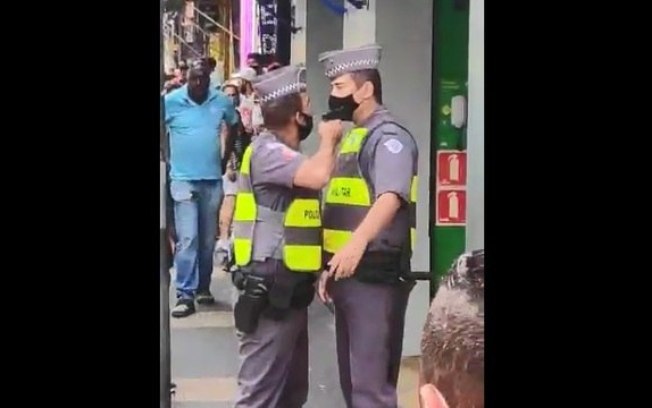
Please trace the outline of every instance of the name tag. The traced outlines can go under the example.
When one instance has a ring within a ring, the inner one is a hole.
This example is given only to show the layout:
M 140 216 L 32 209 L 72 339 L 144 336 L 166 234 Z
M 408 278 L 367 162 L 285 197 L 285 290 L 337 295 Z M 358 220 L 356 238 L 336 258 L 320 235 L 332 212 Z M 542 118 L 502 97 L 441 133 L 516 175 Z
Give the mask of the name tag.
M 304 218 L 306 218 L 308 220 L 319 220 L 320 218 L 320 214 L 318 210 L 305 210 L 304 213 Z

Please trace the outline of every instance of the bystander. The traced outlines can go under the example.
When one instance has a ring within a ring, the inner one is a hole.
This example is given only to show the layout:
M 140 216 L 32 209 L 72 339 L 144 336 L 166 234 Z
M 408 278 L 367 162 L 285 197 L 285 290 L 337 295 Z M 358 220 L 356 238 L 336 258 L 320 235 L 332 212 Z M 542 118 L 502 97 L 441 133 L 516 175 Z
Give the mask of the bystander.
M 214 303 L 214 299 L 209 289 L 212 274 L 218 210 L 222 199 L 222 152 L 228 156 L 228 143 L 220 143 L 221 124 L 225 121 L 230 128 L 236 125 L 238 120 L 233 103 L 221 92 L 210 88 L 209 68 L 205 62 L 197 61 L 189 71 L 187 84 L 165 96 L 165 122 L 170 135 L 170 192 L 173 200 L 176 236 L 174 264 L 176 269 L 175 285 L 178 301 L 172 312 L 172 317 L 185 317 L 195 312 L 195 300 L 200 304 Z

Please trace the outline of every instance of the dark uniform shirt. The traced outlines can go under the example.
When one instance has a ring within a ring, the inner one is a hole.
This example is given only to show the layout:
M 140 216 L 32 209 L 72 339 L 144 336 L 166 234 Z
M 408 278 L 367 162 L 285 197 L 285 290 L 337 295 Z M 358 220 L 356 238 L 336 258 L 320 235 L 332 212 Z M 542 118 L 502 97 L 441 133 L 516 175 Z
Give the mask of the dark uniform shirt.
M 304 189 L 294 186 L 293 181 L 298 168 L 307 157 L 292 149 L 277 139 L 273 133 L 266 131 L 257 136 L 252 142 L 253 152 L 251 159 L 251 175 L 253 191 L 257 205 L 277 212 L 280 217 L 285 213 L 295 195 Z M 254 246 L 254 259 L 260 261 L 279 253 L 283 230 L 282 227 L 275 232 L 275 239 L 257 240 Z
M 404 232 L 409 229 L 408 207 L 412 177 L 418 162 L 418 151 L 416 143 L 412 136 L 398 125 L 388 123 L 375 130 L 365 142 L 359 158 L 359 162 L 362 173 L 372 191 L 373 196 L 377 198 L 381 195 L 388 192 L 395 193 L 401 200 L 401 207 L 389 226 L 380 233 L 378 237 L 368 245 L 368 251 L 385 251 L 398 252 L 409 235 Z M 380 106 L 361 126 L 370 130 L 384 122 L 389 121 L 398 122 L 385 107 Z

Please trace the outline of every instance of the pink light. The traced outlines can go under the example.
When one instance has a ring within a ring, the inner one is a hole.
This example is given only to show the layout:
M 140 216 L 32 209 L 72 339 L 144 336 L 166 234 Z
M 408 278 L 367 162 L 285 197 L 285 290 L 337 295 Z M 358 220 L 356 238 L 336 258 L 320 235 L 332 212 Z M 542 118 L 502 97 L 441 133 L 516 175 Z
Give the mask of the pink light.
M 240 60 L 240 69 L 246 68 L 246 56 L 251 52 L 253 47 L 252 34 L 252 30 L 251 28 L 253 24 L 254 14 L 253 5 L 254 7 L 254 2 L 250 0 L 240 0 L 240 42 L 239 46 Z

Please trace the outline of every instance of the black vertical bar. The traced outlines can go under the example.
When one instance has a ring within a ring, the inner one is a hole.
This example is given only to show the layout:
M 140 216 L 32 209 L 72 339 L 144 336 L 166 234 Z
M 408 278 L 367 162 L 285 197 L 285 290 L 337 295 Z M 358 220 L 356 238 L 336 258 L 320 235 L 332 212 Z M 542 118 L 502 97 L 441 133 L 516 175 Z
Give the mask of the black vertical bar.
M 170 281 L 167 248 L 167 219 L 166 214 L 167 206 L 167 170 L 166 159 L 168 155 L 168 142 L 164 122 L 164 110 L 163 97 L 160 101 L 159 135 L 160 145 L 160 221 L 160 388 L 160 408 L 171 408 L 171 366 L 169 295 L 169 289 Z M 164 51 L 163 24 L 164 0 L 160 0 L 159 32 L 160 52 L 159 68 L 160 72 L 160 84 L 159 89 L 163 89 L 164 79 Z
M 277 0 L 276 7 L 277 24 L 276 29 L 277 42 L 276 55 L 277 61 L 284 65 L 289 65 L 291 58 L 291 45 L 292 7 L 291 0 Z
M 430 77 L 432 79 L 431 88 L 431 110 L 438 106 L 439 99 L 438 94 L 439 85 L 437 81 L 439 72 L 439 66 L 437 58 L 439 48 L 439 22 L 438 17 L 441 6 L 441 0 L 435 0 L 433 3 L 433 9 L 432 13 L 433 19 L 432 42 L 432 71 Z M 434 267 L 437 255 L 433 249 L 435 237 L 435 225 L 436 221 L 435 216 L 436 204 L 436 182 L 430 182 L 431 186 L 429 192 L 429 213 L 431 217 L 429 221 L 430 256 L 429 263 L 431 273 L 429 293 L 430 302 L 434 299 L 439 286 L 439 280 L 435 273 Z M 430 174 L 431 180 L 436 180 L 437 174 L 437 169 L 436 158 L 438 146 L 438 135 L 436 134 L 437 118 L 437 113 L 432 113 L 431 118 L 430 165 Z
M 171 408 L 171 375 L 170 314 L 169 295 L 170 277 L 166 249 L 168 244 L 167 240 L 166 225 L 166 166 L 165 162 L 161 161 L 160 166 L 160 227 L 160 408 Z

